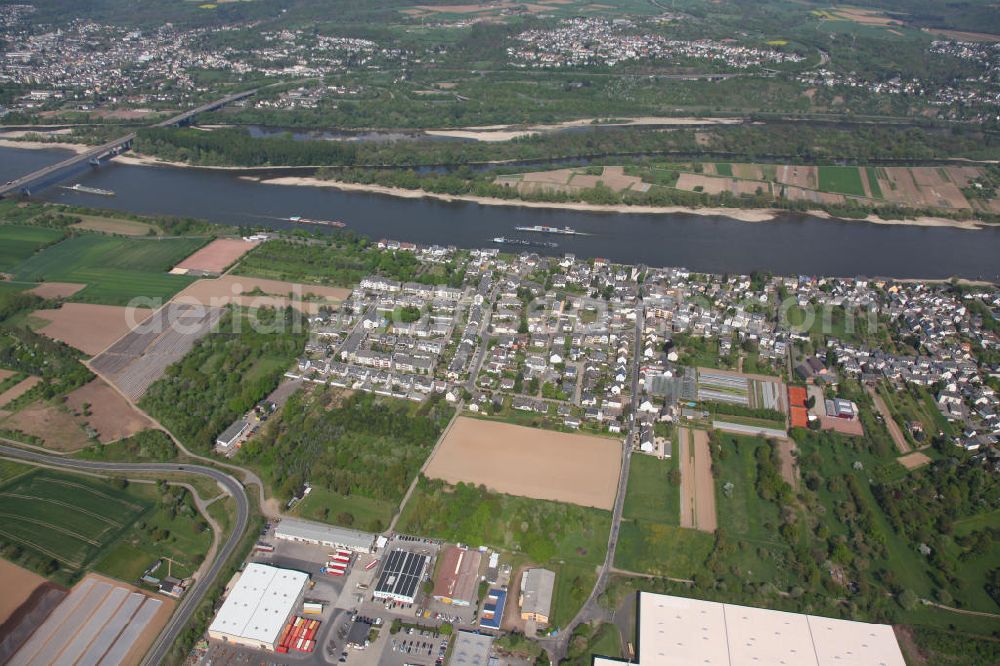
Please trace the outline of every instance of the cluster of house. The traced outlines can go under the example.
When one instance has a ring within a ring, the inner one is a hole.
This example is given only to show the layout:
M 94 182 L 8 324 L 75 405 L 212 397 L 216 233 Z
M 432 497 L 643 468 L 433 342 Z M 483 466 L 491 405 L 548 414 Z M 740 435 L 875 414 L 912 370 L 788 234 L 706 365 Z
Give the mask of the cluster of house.
M 435 377 L 445 351 L 452 348 L 452 336 L 467 315 L 470 298 L 468 289 L 393 280 L 377 276 L 362 279 L 334 317 L 315 322 L 312 328 L 314 338 L 307 347 L 308 355 L 299 360 L 296 370 L 288 375 L 326 384 L 421 401 L 435 391 L 444 392 L 448 383 Z
M 173 90 L 164 100 L 181 101 L 180 95 L 192 93 L 196 87 L 189 71 L 205 69 L 227 69 L 231 66 L 224 54 L 203 50 L 195 42 L 207 32 L 202 29 L 180 31 L 169 25 L 146 31 L 130 30 L 79 19 L 60 29 L 52 29 L 24 22 L 4 33 L 5 51 L 0 59 L 0 82 L 36 87 L 13 107 L 34 108 L 54 100 L 77 100 L 89 105 L 98 96 L 111 103 L 120 102 L 156 101 L 158 94 Z M 139 93 L 153 95 L 152 99 L 132 97 Z
M 867 78 L 854 72 L 841 73 L 825 68 L 821 68 L 802 73 L 796 77 L 799 82 L 811 87 L 850 88 L 862 89 L 873 94 L 904 95 L 925 98 L 930 104 L 951 108 L 956 117 L 971 117 L 997 119 L 998 111 L 995 107 L 1000 106 L 1000 90 L 995 83 L 1000 70 L 1000 49 L 997 44 L 948 41 L 934 41 L 927 52 L 931 57 L 938 56 L 944 59 L 960 59 L 969 70 L 947 82 L 933 82 L 916 78 L 907 78 L 897 75 L 876 79 Z
M 971 451 L 995 447 L 1000 433 L 1000 397 L 988 381 L 1000 377 L 1000 369 L 977 360 L 976 349 L 1000 351 L 1000 337 L 987 320 L 1000 311 L 1000 297 L 994 289 L 984 289 L 959 295 L 940 286 L 908 283 L 888 285 L 872 283 L 872 293 L 878 313 L 893 322 L 897 338 L 918 352 L 905 354 L 829 339 L 827 354 L 832 354 L 842 373 L 867 382 L 887 380 L 900 387 L 910 384 L 922 386 L 934 392 L 938 409 L 946 419 L 961 426 L 955 444 Z M 969 305 L 973 301 L 983 303 L 987 311 L 975 310 Z
M 586 423 L 592 427 L 620 433 L 626 422 L 631 390 L 628 384 L 635 334 L 637 268 L 614 266 L 604 260 L 578 261 L 571 254 L 556 260 L 531 255 L 497 259 L 496 268 L 499 275 L 493 309 L 484 337 L 485 355 L 475 379 L 475 388 L 467 408 L 474 412 L 508 409 L 548 416 L 557 425 L 575 429 Z
M 372 40 L 319 34 L 312 30 L 286 30 L 259 32 L 260 40 L 255 39 L 250 48 L 240 49 L 230 47 L 226 49 L 226 56 L 238 66 L 251 68 L 257 73 L 267 76 L 321 76 L 359 67 L 376 69 L 387 63 L 403 63 L 408 56 L 405 50 L 392 47 L 382 47 Z
M 370 40 L 317 34 L 313 31 L 287 30 L 258 33 L 242 47 L 236 39 L 216 40 L 221 35 L 241 30 L 246 26 L 232 25 L 182 30 L 169 24 L 151 30 L 130 30 L 79 18 L 61 29 L 30 22 L 33 7 L 22 5 L 0 6 L 0 41 L 0 81 L 35 88 L 11 105 L 10 110 L 69 104 L 78 109 L 91 110 L 96 97 L 104 103 L 135 105 L 160 103 L 171 104 L 190 102 L 199 89 L 191 72 L 205 70 L 269 76 L 304 76 L 317 77 L 354 68 L 376 69 L 387 63 L 397 65 L 406 61 L 409 53 L 395 47 L 383 47 Z M 357 89 L 320 85 L 262 97 L 251 102 L 265 108 L 307 108 L 316 106 L 319 99 L 332 94 L 353 94 Z
M 471 412 L 489 414 L 532 413 L 555 427 L 624 432 L 635 418 L 641 450 L 661 453 L 653 425 L 682 416 L 699 397 L 695 373 L 682 365 L 675 339 L 702 338 L 717 341 L 720 356 L 737 349 L 752 351 L 757 367 L 769 365 L 779 376 L 794 367 L 795 377 L 810 383 L 836 384 L 841 376 L 865 382 L 887 381 L 901 388 L 913 383 L 931 390 L 944 417 L 961 425 L 955 444 L 970 450 L 995 448 L 1000 427 L 1000 401 L 993 386 L 1000 373 L 981 353 L 1000 350 L 995 314 L 1000 311 L 1000 292 L 987 288 L 959 291 L 947 285 L 848 278 L 729 276 L 693 273 L 685 269 L 619 265 L 602 260 L 500 254 L 496 249 L 462 252 L 395 243 L 391 251 L 415 253 L 427 267 L 447 259 L 460 265 L 465 277 L 460 287 L 397 281 L 373 275 L 362 280 L 337 314 L 314 323 L 306 354 L 289 376 L 421 401 L 437 391 Z M 856 406 L 844 400 L 818 401 L 815 410 L 822 417 L 857 422 Z M 857 340 L 884 340 L 887 334 L 893 343 L 865 346 Z M 815 348 L 815 331 L 823 330 L 826 347 Z M 788 314 L 797 308 L 806 314 L 793 322 Z M 638 394 L 633 396 L 632 375 L 638 376 Z
M 638 60 L 689 59 L 710 60 L 735 69 L 748 69 L 789 62 L 801 62 L 805 57 L 791 51 L 742 45 L 733 40 L 671 40 L 653 32 L 645 32 L 634 21 L 626 19 L 576 18 L 563 21 L 557 28 L 527 30 L 515 36 L 517 44 L 507 48 L 507 54 L 515 65 L 545 68 L 594 65 L 613 66 L 618 63 Z

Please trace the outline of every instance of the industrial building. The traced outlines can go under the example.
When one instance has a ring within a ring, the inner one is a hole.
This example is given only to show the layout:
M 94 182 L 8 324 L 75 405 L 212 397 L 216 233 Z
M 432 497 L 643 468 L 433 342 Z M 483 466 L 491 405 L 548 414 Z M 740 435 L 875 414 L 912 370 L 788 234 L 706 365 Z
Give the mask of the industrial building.
M 333 548 L 345 548 L 354 552 L 363 553 L 370 553 L 374 551 L 375 535 L 361 531 L 344 528 L 293 518 L 283 518 L 275 529 L 275 538 L 326 546 Z
M 433 592 L 433 597 L 437 600 L 445 603 L 463 607 L 471 606 L 476 600 L 479 580 L 479 570 L 482 557 L 479 551 L 451 546 L 440 555 L 439 573 Z
M 483 606 L 483 609 L 479 616 L 481 627 L 491 629 L 499 629 L 501 625 L 506 601 L 507 594 L 506 590 L 497 588 L 491 588 L 487 594 L 486 601 Z
M 543 624 L 547 624 L 550 616 L 551 604 L 555 581 L 555 572 L 539 568 L 527 569 L 522 575 L 520 587 L 520 595 L 519 604 L 521 611 L 521 618 Z
M 250 424 L 245 418 L 239 418 L 217 437 L 216 444 L 217 448 L 224 453 L 230 452 L 233 448 L 250 429 Z
M 275 650 L 283 628 L 301 600 L 309 576 L 302 572 L 279 568 L 262 564 L 252 563 L 247 565 L 235 581 L 226 599 L 209 628 L 209 637 L 257 649 Z
M 641 666 L 688 666 L 692 664 L 715 664 L 729 666 L 758 666 L 762 664 L 784 664 L 799 666 L 905 666 L 905 662 L 891 626 L 866 623 L 642 592 L 638 596 L 638 652 L 629 663 Z M 592 666 L 619 666 L 623 661 L 596 656 Z
M 373 593 L 373 598 L 391 600 L 406 603 L 414 603 L 420 584 L 429 565 L 430 560 L 429 556 L 397 549 L 391 551 L 385 559 L 375 587 Z
M 490 656 L 491 647 L 494 640 L 493 636 L 466 631 L 458 631 L 455 636 L 455 644 L 447 666 L 486 666 L 497 661 L 495 657 Z

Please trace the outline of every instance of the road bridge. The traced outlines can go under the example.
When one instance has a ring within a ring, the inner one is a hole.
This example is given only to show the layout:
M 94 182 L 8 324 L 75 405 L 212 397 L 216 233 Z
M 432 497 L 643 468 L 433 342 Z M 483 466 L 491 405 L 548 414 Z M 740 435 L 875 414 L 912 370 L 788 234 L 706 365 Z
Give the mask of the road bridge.
M 109 159 L 131 148 L 137 133 L 132 132 L 100 146 L 85 151 L 52 165 L 47 166 L 8 182 L 0 186 L 0 198 L 18 194 L 30 194 L 32 185 L 39 185 L 43 186 L 63 172 L 85 163 L 99 164 L 102 159 Z M 166 127 L 186 125 L 196 115 L 214 110 L 257 93 L 257 89 L 236 93 L 183 112 L 153 125 L 153 127 Z

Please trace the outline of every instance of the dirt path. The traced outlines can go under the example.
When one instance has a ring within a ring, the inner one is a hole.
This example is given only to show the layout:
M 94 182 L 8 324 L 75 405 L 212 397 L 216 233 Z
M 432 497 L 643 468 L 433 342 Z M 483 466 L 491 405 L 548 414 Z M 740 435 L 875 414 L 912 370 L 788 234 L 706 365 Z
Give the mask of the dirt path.
M 893 417 L 891 412 L 886 404 L 876 390 L 869 386 L 866 388 L 868 393 L 872 398 L 876 408 L 882 416 L 889 433 L 897 448 L 901 454 L 906 454 L 911 452 L 911 448 L 898 424 Z
M 690 441 L 690 435 L 688 429 L 683 428 L 679 429 L 679 467 L 681 475 L 681 494 L 680 527 L 694 528 L 695 502 L 695 470 Z
M 797 470 L 795 466 L 795 458 L 793 454 L 797 449 L 795 442 L 790 438 L 778 441 L 778 449 L 781 466 L 781 474 L 783 479 L 795 490 L 798 485 L 798 477 Z
M 711 459 L 708 432 L 703 430 L 694 430 L 694 469 L 695 491 L 695 526 L 699 531 L 714 532 L 717 528 L 717 518 L 715 500 L 715 489 L 714 478 L 711 471 Z

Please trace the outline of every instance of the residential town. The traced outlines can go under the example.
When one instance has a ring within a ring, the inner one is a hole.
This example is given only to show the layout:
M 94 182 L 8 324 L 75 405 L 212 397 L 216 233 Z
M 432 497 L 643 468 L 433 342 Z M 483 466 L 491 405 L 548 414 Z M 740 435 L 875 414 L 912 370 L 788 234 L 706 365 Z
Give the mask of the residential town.
M 287 376 L 421 402 L 436 393 L 472 412 L 559 430 L 615 434 L 627 432 L 634 419 L 641 425 L 636 448 L 669 456 L 656 442 L 655 425 L 709 418 L 695 403 L 733 402 L 727 388 L 715 389 L 708 371 L 742 373 L 779 397 L 736 400 L 744 406 L 766 408 L 784 421 L 777 427 L 844 425 L 827 419 L 859 408 L 839 396 L 840 381 L 895 391 L 920 390 L 929 396 L 942 418 L 954 425 L 953 445 L 994 457 L 1000 425 L 996 354 L 1000 344 L 995 321 L 1000 295 L 992 289 L 868 279 L 716 275 L 694 273 L 684 269 L 616 265 L 602 259 L 552 258 L 531 254 L 509 255 L 494 249 L 469 251 L 381 241 L 380 246 L 418 255 L 427 265 L 448 261 L 464 262 L 464 281 L 460 287 L 395 281 L 374 275 L 361 281 L 339 312 L 317 318 L 306 354 Z M 819 386 L 817 418 L 797 423 L 780 382 Z M 921 432 L 915 436 L 925 442 L 943 433 Z M 841 432 L 861 435 L 860 422 Z M 773 375 L 775 386 L 754 378 Z M 630 382 L 634 368 L 639 372 L 636 386 Z
M 643 60 L 707 60 L 731 69 L 742 70 L 764 67 L 782 63 L 796 63 L 805 60 L 804 56 L 794 52 L 743 45 L 733 40 L 672 40 L 651 32 L 644 32 L 635 22 L 625 19 L 578 18 L 565 21 L 557 28 L 549 30 L 529 30 L 517 35 L 516 40 L 521 44 L 508 47 L 507 52 L 512 62 L 520 66 L 546 68 L 597 65 L 610 67 L 623 62 Z

